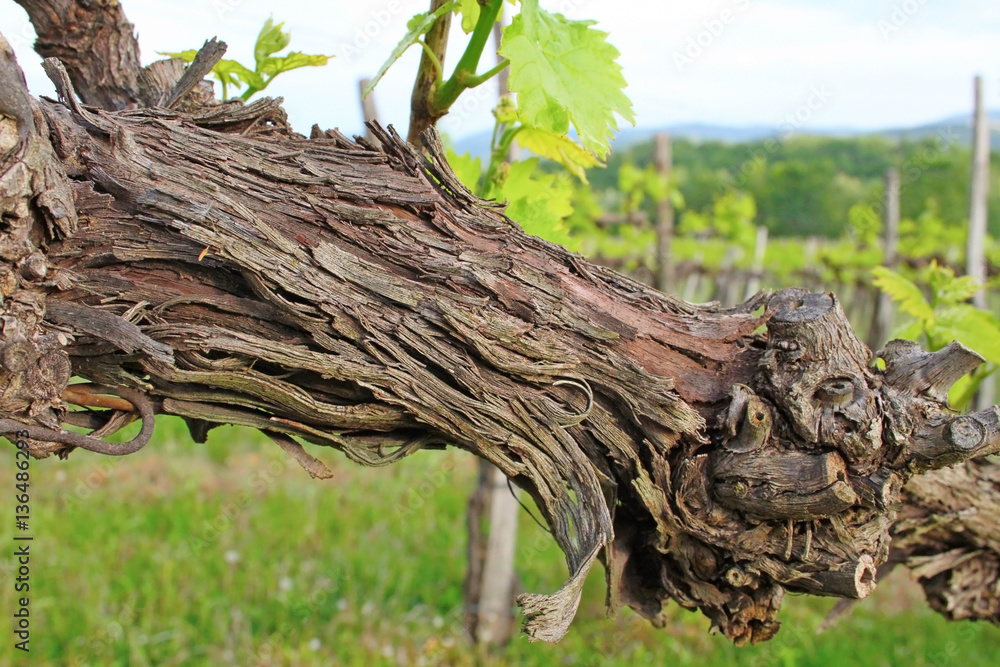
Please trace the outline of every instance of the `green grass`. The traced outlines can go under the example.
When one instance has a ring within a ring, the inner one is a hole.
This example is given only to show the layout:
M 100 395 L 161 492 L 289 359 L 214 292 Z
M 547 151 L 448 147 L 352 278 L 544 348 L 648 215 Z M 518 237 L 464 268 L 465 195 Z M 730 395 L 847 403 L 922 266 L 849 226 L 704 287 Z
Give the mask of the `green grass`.
M 800 597 L 788 598 L 782 614 L 783 628 L 774 642 L 737 650 L 724 638 L 707 635 L 707 619 L 674 607 L 667 628 L 657 629 L 628 611 L 607 619 L 603 605 L 604 572 L 591 573 L 578 616 L 566 638 L 558 645 L 532 644 L 519 635 L 502 653 L 479 655 L 462 639 L 461 590 L 465 564 L 464 510 L 477 471 L 473 458 L 458 452 L 425 452 L 387 469 L 364 470 L 332 452 L 322 455 L 336 475 L 329 481 L 312 480 L 274 445 L 242 430 L 217 429 L 206 446 L 188 442 L 177 422 L 167 420 L 158 439 L 136 455 L 117 460 L 77 451 L 66 461 L 31 462 L 33 556 L 31 575 L 32 652 L 25 662 L 7 633 L 0 647 L 0 664 L 65 665 L 686 665 L 995 665 L 1000 654 L 1000 628 L 981 624 L 949 623 L 929 610 L 903 572 L 897 573 L 834 629 L 818 636 L 815 630 L 833 601 Z M 517 569 L 527 591 L 548 592 L 560 586 L 567 572 L 559 550 L 542 530 L 522 516 Z M 6 555 L 0 568 L 0 613 L 9 618 L 16 602 Z M 13 491 L 13 447 L 0 445 L 1 481 Z M 12 516 L 0 519 L 0 538 L 5 554 L 12 551 Z

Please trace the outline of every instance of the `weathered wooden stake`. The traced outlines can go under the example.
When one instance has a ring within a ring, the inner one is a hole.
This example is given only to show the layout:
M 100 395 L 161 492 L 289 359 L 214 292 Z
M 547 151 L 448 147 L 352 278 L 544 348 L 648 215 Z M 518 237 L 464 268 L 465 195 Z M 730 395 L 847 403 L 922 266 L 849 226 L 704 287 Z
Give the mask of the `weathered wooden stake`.
M 734 245 L 728 247 L 718 274 L 715 287 L 715 298 L 725 305 L 732 305 L 738 300 L 739 290 L 739 283 L 736 275 L 738 270 L 736 265 L 743 255 L 742 249 Z
M 366 96 L 364 94 L 372 79 L 366 77 L 359 80 L 359 96 L 361 104 L 363 120 L 366 123 L 370 121 L 381 122 L 378 113 L 373 92 Z M 366 124 L 365 136 L 368 141 L 373 143 L 377 141 L 370 129 Z
M 967 274 L 984 282 L 986 278 L 985 243 L 987 224 L 987 200 L 989 185 L 989 127 L 983 95 L 983 82 L 981 76 L 976 76 L 974 86 L 974 107 L 972 135 L 972 164 L 970 188 L 969 227 L 967 250 Z M 978 308 L 987 308 L 986 293 L 980 290 L 972 299 Z
M 671 247 L 674 230 L 674 210 L 669 193 L 657 203 L 656 233 L 657 237 L 657 268 L 656 287 L 663 292 L 672 293 L 674 286 L 674 270 Z M 658 172 L 664 180 L 669 179 L 672 171 L 672 149 L 670 135 L 663 131 L 654 136 L 654 162 Z
M 885 176 L 884 209 L 883 219 L 884 225 L 884 250 L 883 265 L 889 268 L 895 268 L 897 261 L 900 214 L 900 182 L 899 173 L 896 168 L 889 168 Z M 869 342 L 876 350 L 888 340 L 893 328 L 895 312 L 891 297 L 880 291 L 877 298 L 876 310 Z
M 976 76 L 974 82 L 974 106 L 972 136 L 972 164 L 970 186 L 969 228 L 967 250 L 967 274 L 985 283 L 987 277 L 986 270 L 985 247 L 988 209 L 987 204 L 990 173 L 990 133 L 983 92 L 983 81 L 981 76 Z M 990 377 L 980 385 L 974 405 L 979 409 L 984 409 L 993 404 L 995 393 L 994 379 Z M 977 292 L 973 297 L 973 302 L 978 308 L 985 309 L 989 308 L 986 289 Z
M 752 264 L 751 269 L 751 273 L 747 282 L 744 299 L 749 299 L 760 289 L 764 268 L 764 262 L 768 240 L 768 231 L 766 227 L 762 225 L 757 227 L 756 239 Z
M 701 268 L 703 260 L 703 256 L 700 252 L 695 255 L 693 263 L 694 267 L 687 276 L 682 293 L 682 297 L 684 301 L 692 302 L 696 299 L 701 287 L 701 283 L 703 278 Z

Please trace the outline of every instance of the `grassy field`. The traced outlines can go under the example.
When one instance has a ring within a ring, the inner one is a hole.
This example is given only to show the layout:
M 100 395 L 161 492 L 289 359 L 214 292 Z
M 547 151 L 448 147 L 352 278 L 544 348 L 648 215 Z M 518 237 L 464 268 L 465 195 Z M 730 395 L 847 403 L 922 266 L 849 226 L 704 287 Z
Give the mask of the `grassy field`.
M 603 571 L 592 572 L 580 611 L 567 637 L 558 645 L 530 644 L 520 635 L 502 653 L 478 654 L 463 641 L 460 612 L 464 559 L 464 509 L 474 481 L 475 460 L 458 452 L 426 452 L 388 469 L 365 470 L 332 452 L 323 457 L 337 474 L 332 480 L 314 481 L 275 446 L 246 431 L 217 429 L 206 446 L 188 442 L 176 422 L 167 422 L 160 438 L 136 455 L 117 460 L 77 451 L 66 461 L 32 462 L 31 654 L 25 661 L 8 633 L 0 647 L 0 665 L 644 665 L 964 665 L 1000 664 L 1000 628 L 979 624 L 950 624 L 925 608 L 920 592 L 900 571 L 883 583 L 877 593 L 831 631 L 817 636 L 815 630 L 833 601 L 800 597 L 787 598 L 778 639 L 756 647 L 735 649 L 724 638 L 707 635 L 707 619 L 674 607 L 669 626 L 659 631 L 628 611 L 607 619 L 603 605 Z M 566 575 L 559 549 L 536 524 L 524 517 L 517 568 L 527 591 L 555 591 Z M 9 619 L 15 605 L 11 568 L 13 507 L 5 500 L 0 536 L 5 555 L 0 566 L 0 611 Z M 13 447 L 3 440 L 0 479 L 13 495 Z

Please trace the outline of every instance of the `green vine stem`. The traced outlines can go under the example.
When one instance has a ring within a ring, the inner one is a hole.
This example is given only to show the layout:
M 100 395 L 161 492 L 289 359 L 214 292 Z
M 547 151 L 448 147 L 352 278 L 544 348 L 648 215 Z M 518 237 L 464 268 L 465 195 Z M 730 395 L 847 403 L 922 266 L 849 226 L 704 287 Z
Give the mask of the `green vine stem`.
M 479 17 L 465 50 L 458 62 L 452 76 L 438 88 L 436 93 L 431 99 L 432 113 L 439 112 L 442 116 L 466 89 L 477 86 L 498 73 L 507 65 L 506 61 L 482 75 L 477 75 L 476 71 L 484 49 L 491 36 L 493 26 L 500 14 L 504 0 L 489 0 L 487 4 L 481 6 Z

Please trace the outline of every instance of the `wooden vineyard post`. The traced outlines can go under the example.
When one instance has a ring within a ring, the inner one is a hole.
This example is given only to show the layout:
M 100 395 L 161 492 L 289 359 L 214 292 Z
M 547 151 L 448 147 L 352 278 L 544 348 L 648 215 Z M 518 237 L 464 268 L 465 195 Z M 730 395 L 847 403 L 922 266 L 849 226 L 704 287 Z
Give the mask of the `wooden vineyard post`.
M 749 299 L 760 289 L 764 270 L 764 262 L 768 240 L 768 231 L 766 227 L 762 225 L 757 227 L 755 245 L 753 259 L 751 269 L 751 273 L 747 282 L 744 298 Z
M 989 184 L 990 134 L 985 108 L 982 76 L 976 76 L 974 82 L 974 106 L 972 136 L 972 162 L 970 192 L 969 227 L 967 250 L 967 274 L 984 283 L 986 279 L 985 245 L 987 225 L 987 201 Z M 992 377 L 981 384 L 976 400 L 976 408 L 984 408 L 992 405 L 995 392 Z M 979 308 L 984 309 L 988 308 L 987 294 L 985 290 L 980 290 L 973 297 L 973 303 Z
M 974 82 L 975 106 L 973 120 L 973 148 L 970 193 L 969 228 L 967 251 L 967 274 L 984 282 L 986 277 L 984 248 L 987 222 L 987 201 L 989 178 L 989 128 L 986 116 L 983 96 L 982 77 L 977 75 Z M 975 305 L 981 308 L 987 307 L 985 292 L 980 291 L 973 298 Z
M 684 288 L 682 294 L 682 299 L 688 302 L 694 301 L 697 297 L 700 289 L 703 276 L 702 265 L 704 255 L 700 252 L 696 254 L 692 263 L 692 269 L 688 274 L 684 284 Z
M 674 230 L 674 211 L 669 192 L 657 204 L 656 232 L 657 240 L 657 265 L 656 288 L 666 293 L 673 293 L 674 283 L 674 269 L 672 257 L 672 241 Z M 672 167 L 672 148 L 670 136 L 665 131 L 655 134 L 654 141 L 654 164 L 661 177 L 666 181 L 670 178 Z
M 371 83 L 371 79 L 366 77 L 359 80 L 359 95 L 361 104 L 363 120 L 365 123 L 372 121 L 379 122 L 379 117 L 373 92 L 366 96 L 364 93 Z M 368 141 L 372 143 L 378 142 L 370 129 L 366 124 L 365 136 Z
M 885 176 L 884 211 L 883 217 L 884 225 L 884 250 L 883 265 L 891 269 L 896 268 L 898 249 L 900 213 L 900 182 L 899 173 L 896 168 L 890 168 Z M 876 314 L 873 320 L 872 332 L 869 337 L 869 343 L 876 349 L 885 344 L 892 332 L 894 321 L 894 309 L 891 297 L 882 291 L 878 293 L 876 307 Z
M 466 627 L 475 643 L 487 646 L 502 645 L 509 640 L 515 628 L 514 599 L 516 592 L 516 574 L 514 568 L 519 505 L 507 483 L 507 477 L 496 466 L 484 461 L 479 464 L 480 471 L 477 489 L 470 500 L 468 513 L 469 535 L 469 570 L 467 574 L 465 590 L 466 606 Z
M 738 289 L 740 284 L 737 278 L 737 263 L 743 255 L 743 250 L 734 245 L 730 245 L 727 250 L 715 281 L 715 299 L 726 305 L 730 305 L 736 302 L 738 298 Z

